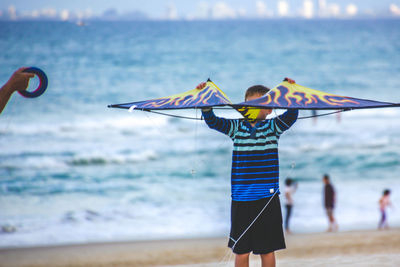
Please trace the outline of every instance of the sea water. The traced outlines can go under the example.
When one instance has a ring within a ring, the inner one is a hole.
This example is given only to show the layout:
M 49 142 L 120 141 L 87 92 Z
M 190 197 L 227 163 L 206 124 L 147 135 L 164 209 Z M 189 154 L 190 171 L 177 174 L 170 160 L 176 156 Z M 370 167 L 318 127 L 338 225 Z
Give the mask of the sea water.
M 21 66 L 38 66 L 48 74 L 49 88 L 39 99 L 25 99 L 15 93 L 0 118 L 0 247 L 6 247 L 113 241 L 200 237 L 209 236 L 228 236 L 230 223 L 230 172 L 232 143 L 228 137 L 207 128 L 204 121 L 179 119 L 143 112 L 107 108 L 108 104 L 136 101 L 174 94 L 194 88 L 198 83 L 210 78 L 235 102 L 242 102 L 245 89 L 253 84 L 263 84 L 272 87 L 287 77 L 294 78 L 300 85 L 342 95 L 400 103 L 400 20 L 324 20 L 316 21 L 294 20 L 268 20 L 263 21 L 163 22 L 91 22 L 82 28 L 68 22 L 0 22 L 0 82 L 5 83 L 13 71 Z M 286 177 L 290 176 L 298 182 L 291 227 L 293 232 L 315 232 L 327 230 L 327 220 L 322 204 L 322 174 L 330 175 L 337 194 L 336 215 L 340 230 L 375 229 L 379 219 L 378 200 L 384 190 L 389 187 L 394 208 L 387 211 L 390 226 L 400 226 L 400 108 L 352 111 L 314 119 L 301 119 L 280 138 L 280 158 L 281 188 Z M 216 110 L 217 115 L 235 118 L 241 117 L 236 111 Z M 176 114 L 200 118 L 200 110 L 176 111 Z M 300 117 L 312 115 L 307 111 L 301 111 Z M 33 80 L 32 88 L 39 82 Z

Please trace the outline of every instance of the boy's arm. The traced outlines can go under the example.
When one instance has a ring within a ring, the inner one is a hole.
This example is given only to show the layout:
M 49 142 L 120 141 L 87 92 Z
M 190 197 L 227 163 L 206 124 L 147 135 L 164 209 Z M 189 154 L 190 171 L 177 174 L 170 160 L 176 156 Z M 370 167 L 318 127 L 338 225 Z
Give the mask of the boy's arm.
M 1 113 L 9 100 L 11 96 L 15 91 L 24 90 L 28 87 L 30 77 L 31 79 L 35 75 L 31 73 L 27 73 L 23 72 L 26 68 L 21 68 L 17 70 L 16 70 L 7 82 L 7 83 L 3 85 L 0 89 L 0 113 Z
M 14 91 L 8 84 L 5 84 L 4 86 L 0 88 L 0 115 L 1 113 L 8 102 L 10 98 Z
M 237 124 L 238 124 L 237 120 L 231 120 L 218 117 L 216 117 L 212 109 L 213 108 L 202 108 L 202 115 L 206 123 L 209 127 L 209 128 L 214 129 L 229 136 L 233 138 L 237 128 Z M 196 89 L 201 90 L 205 88 L 206 84 L 205 82 L 201 82 L 196 88 Z
M 298 117 L 298 110 L 296 109 L 289 109 L 284 113 L 274 119 L 276 128 L 277 128 L 278 133 L 282 134 L 281 133 L 289 129 L 296 121 Z
M 233 138 L 237 128 L 237 125 L 238 121 L 236 120 L 221 118 L 216 116 L 211 108 L 207 109 L 202 109 L 202 114 L 205 121 L 209 128 L 216 130 L 229 136 Z
M 275 125 L 278 133 L 280 134 L 289 129 L 296 121 L 298 117 L 298 110 L 294 109 L 290 109 L 286 111 L 286 112 L 275 118 Z M 296 81 L 290 78 L 286 77 L 283 79 L 291 84 L 294 84 L 295 82 Z

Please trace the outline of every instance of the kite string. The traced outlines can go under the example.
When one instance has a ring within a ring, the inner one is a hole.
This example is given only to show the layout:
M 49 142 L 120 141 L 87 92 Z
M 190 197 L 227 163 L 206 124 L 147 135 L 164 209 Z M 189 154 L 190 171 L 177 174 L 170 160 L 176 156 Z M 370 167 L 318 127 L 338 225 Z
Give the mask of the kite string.
M 234 249 L 236 245 L 257 220 L 269 205 L 273 198 L 278 192 L 278 190 L 275 190 L 274 194 L 271 196 L 269 200 L 264 206 L 253 220 L 248 226 L 241 234 L 237 240 L 233 239 L 230 235 L 229 239 L 233 241 L 234 243 L 232 250 Z M 228 250 L 227 252 L 220 262 L 222 264 L 227 260 L 228 262 L 230 261 L 233 256 Z M 197 153 L 197 149 L 198 127 L 198 122 L 196 122 L 195 127 L 195 150 Z M 192 173 L 193 177 L 195 177 L 197 168 L 197 162 L 202 160 L 196 159 L 194 169 L 192 169 Z M 294 170 L 295 166 L 295 163 L 292 163 L 291 169 L 290 173 L 288 177 L 289 177 Z M 198 109 L 196 109 L 196 115 L 194 119 L 197 120 L 202 120 L 202 118 L 198 118 Z M 279 120 L 289 128 L 287 124 L 278 117 L 280 116 L 276 116 Z M 261 132 L 262 136 L 266 138 L 265 134 Z M 165 115 L 169 115 L 171 114 L 167 114 L 159 113 Z M 271 140 L 266 142 L 268 142 L 272 144 Z M 229 257 L 226 259 L 228 253 L 229 253 Z M 218 146 L 221 147 L 222 143 Z M 158 112 L 153 112 L 156 113 Z M 150 120 L 149 116 L 148 117 Z M 158 130 L 161 132 L 159 129 Z
M 197 151 L 198 149 L 198 137 L 199 127 L 198 121 L 201 120 L 205 120 L 201 117 L 203 116 L 198 117 L 198 110 L 200 109 L 196 109 L 196 114 L 194 118 L 189 117 L 177 116 L 170 114 L 158 112 L 154 112 L 150 110 L 140 110 L 143 111 L 147 111 L 144 113 L 149 120 L 152 121 L 152 124 L 155 125 L 157 130 L 161 136 L 165 136 L 165 135 L 160 128 L 161 128 L 159 124 L 159 123 L 154 122 L 154 121 L 148 113 L 152 113 L 164 115 L 173 117 L 184 118 L 192 119 L 197 121 L 195 125 L 195 146 L 194 144 L 195 153 L 196 157 L 195 162 L 190 171 L 191 174 L 193 178 L 197 177 L 197 168 L 199 168 L 199 162 L 203 165 L 207 165 L 206 159 L 200 159 Z M 220 141 L 216 148 L 217 149 L 221 148 L 226 142 L 225 139 Z
M 227 249 L 222 259 L 219 261 L 218 266 L 229 266 L 234 254 L 228 249 Z
M 200 164 L 205 166 L 207 167 L 209 166 L 209 162 L 205 159 L 200 159 L 198 156 L 196 160 L 195 159 L 196 165 L 196 169 L 194 170 L 196 174 L 197 167 L 198 169 L 200 166 Z M 223 147 L 223 145 L 227 143 L 227 141 L 225 138 L 221 138 L 221 142 L 220 140 L 215 147 L 216 150 L 218 150 Z M 195 119 L 200 120 L 204 120 L 202 116 L 202 114 L 199 118 L 197 115 Z M 198 138 L 198 131 L 196 127 L 197 135 Z M 198 144 L 196 142 L 197 147 L 196 152 L 198 148 Z M 200 125 L 197 122 L 196 126 Z M 198 154 L 199 153 L 195 154 L 198 155 Z M 198 139 L 197 137 L 196 139 Z
M 275 190 L 274 194 L 272 195 L 268 201 L 264 206 L 253 220 L 249 225 L 241 234 L 236 240 L 230 236 L 229 235 L 229 239 L 233 241 L 234 244 L 231 249 L 233 251 L 236 245 L 240 240 L 246 233 L 256 221 L 258 219 L 268 206 L 273 198 L 279 191 L 280 190 Z M 291 168 L 291 170 L 288 176 L 286 177 L 290 177 L 296 165 L 294 164 L 296 163 L 292 163 Z
M 23 103 L 21 97 L 13 97 L 17 94 L 13 94 L 10 98 L 4 109 L 0 118 L 0 121 L 4 119 L 5 123 L 2 126 L 4 125 L 4 127 L 0 127 L 0 136 L 10 134 L 9 131 L 13 121 L 15 122 L 15 119 L 13 119 L 14 116 L 17 112 L 17 107 L 21 106 Z
M 349 111 L 352 109 L 343 109 L 339 110 L 332 112 L 316 115 L 307 116 L 299 117 L 297 118 L 299 119 L 303 119 L 312 118 L 326 116 L 334 114 L 339 114 L 343 112 Z
M 228 238 L 234 242 L 232 249 L 233 250 L 236 245 L 239 241 L 246 233 L 257 220 L 265 210 L 270 203 L 272 199 L 278 192 L 278 190 L 276 190 L 264 207 L 261 210 L 258 214 L 249 225 L 241 234 L 237 240 L 233 239 L 231 236 Z M 163 113 L 150 111 L 151 112 L 164 115 L 181 118 L 185 118 L 197 120 L 203 120 L 203 118 L 198 118 L 198 109 L 196 109 L 196 114 L 195 118 L 186 117 Z M 315 117 L 329 115 L 336 113 L 342 112 L 348 110 L 342 110 L 338 111 L 329 113 L 305 117 L 301 117 L 298 119 Z M 197 153 L 197 148 L 198 126 L 198 122 L 196 122 L 195 127 L 195 150 Z M 192 174 L 195 178 L 197 166 L 197 162 L 202 160 L 196 159 L 195 162 L 194 171 L 192 168 Z M 293 172 L 296 165 L 295 161 L 294 163 L 293 161 L 289 175 L 286 177 L 290 177 L 290 176 Z M 279 118 L 279 115 L 275 117 L 281 121 L 288 129 L 289 127 L 284 121 Z M 224 262 L 225 261 L 226 255 L 225 255 L 223 259 L 220 261 Z M 228 262 L 232 256 L 232 255 L 228 258 Z M 265 138 L 266 137 L 263 132 L 262 134 Z M 273 142 L 269 141 L 268 142 L 272 144 L 272 143 Z M 274 111 L 276 115 L 276 110 L 274 110 Z M 221 146 L 222 144 L 218 145 Z
M 231 249 L 233 251 L 236 245 L 245 234 L 251 227 L 261 215 L 267 207 L 271 201 L 278 192 L 278 190 L 277 189 L 273 195 L 272 195 L 268 201 L 261 210 L 251 223 L 249 225 L 236 240 L 231 236 L 228 238 L 234 242 L 234 244 Z
M 269 205 L 272 199 L 278 192 L 278 190 L 276 190 L 264 207 L 261 210 L 258 214 L 249 225 L 241 234 L 237 240 L 233 239 L 231 236 L 228 238 L 234 242 L 232 249 L 233 250 L 239 241 L 246 233 L 257 220 Z M 194 118 L 179 116 L 157 112 L 152 112 L 173 117 L 184 118 L 198 120 L 203 120 L 203 118 L 198 118 L 198 113 L 197 115 L 198 110 L 196 108 L 196 117 Z M 300 117 L 297 119 L 304 119 L 308 118 L 324 116 L 342 112 L 349 110 L 340 110 L 338 111 L 332 112 L 325 114 L 316 115 L 304 117 Z M 230 261 L 233 256 L 233 254 L 228 251 L 227 252 L 220 262 L 220 266 L 221 265 L 226 261 Z M 198 124 L 198 122 L 196 122 L 195 129 L 195 151 L 197 151 Z M 294 161 L 291 166 L 290 174 L 286 177 L 290 177 L 293 172 L 296 165 Z M 195 160 L 195 164 L 194 171 L 192 168 L 192 175 L 194 176 L 196 173 L 198 159 Z M 279 116 L 275 117 L 288 128 L 290 127 L 282 120 L 281 120 Z M 263 132 L 262 134 L 265 138 L 266 137 Z M 270 142 L 272 145 L 272 141 L 267 141 Z M 227 258 L 228 253 L 229 253 L 229 257 Z M 276 115 L 276 110 L 274 110 L 274 111 Z M 218 145 L 221 146 L 222 144 Z
M 204 160 L 200 160 L 198 156 L 198 132 L 199 120 L 203 120 L 202 115 L 199 119 L 198 114 L 199 109 L 196 109 L 196 114 L 195 118 L 186 117 L 180 116 L 177 117 L 182 118 L 187 118 L 196 120 L 195 125 L 195 145 L 194 143 L 196 156 L 197 157 L 195 160 L 194 166 L 192 169 L 192 177 L 195 178 L 197 177 L 197 173 L 198 163 L 206 164 L 208 163 Z M 227 249 L 224 256 L 223 257 L 218 264 L 220 266 L 228 266 L 231 261 L 233 257 L 233 253 L 232 253 Z M 221 147 L 225 141 L 226 140 L 222 140 L 217 147 L 217 149 Z M 157 112 L 152 112 L 154 113 L 158 113 L 158 114 L 170 116 L 170 114 L 159 113 Z M 152 120 L 149 115 L 145 113 L 148 119 Z M 161 130 L 157 127 L 156 128 L 161 134 Z M 177 116 L 173 116 L 171 117 L 175 117 Z M 158 126 L 160 125 L 155 125 Z
M 195 133 L 194 144 L 194 148 L 195 158 L 194 163 L 192 167 L 191 174 L 192 174 L 192 178 L 197 178 L 197 161 L 199 160 L 198 143 L 198 110 L 196 107 L 195 112 L 196 110 L 195 117 L 196 121 L 195 122 Z
M 202 120 L 204 119 L 200 118 L 195 117 L 195 118 L 184 116 L 177 115 L 165 113 L 152 110 L 142 110 L 144 111 L 157 114 L 162 115 L 168 116 L 176 118 L 188 119 L 195 120 Z
M 161 115 L 168 116 L 176 118 L 188 119 L 195 120 L 204 120 L 201 116 L 200 118 L 196 116 L 195 118 L 191 117 L 183 116 L 179 115 L 171 114 L 166 113 L 152 110 L 142 110 L 140 111 L 144 111 Z M 334 114 L 352 110 L 353 109 L 341 109 L 341 110 L 315 115 L 308 116 L 298 117 L 298 119 L 304 119 L 318 117 L 326 116 Z M 242 120 L 244 119 L 242 118 L 237 118 Z M 220 109 L 225 109 L 223 108 L 217 108 Z M 214 109 L 216 109 L 215 106 Z M 226 109 L 228 109 L 227 107 Z
M 232 248 L 232 251 L 238 242 L 245 234 L 251 227 L 261 215 L 267 207 L 272 199 L 278 192 L 278 190 L 277 189 L 273 195 L 270 199 L 257 215 L 246 229 L 241 234 L 237 240 L 233 239 L 231 236 L 229 237 L 234 243 L 234 244 Z M 293 172 L 296 165 L 294 161 L 291 166 L 291 170 L 288 176 L 286 177 L 289 177 Z M 277 116 L 280 121 L 281 121 L 289 128 L 287 124 L 284 122 Z M 267 137 L 263 134 L 265 133 L 260 133 L 265 137 L 265 138 Z M 271 144 L 273 143 L 270 141 L 266 141 L 268 142 Z M 221 260 L 223 262 L 225 257 Z
M 251 227 L 261 215 L 265 210 L 269 204 L 271 200 L 276 194 L 278 191 L 277 189 L 270 199 L 266 204 L 261 210 L 259 213 L 245 230 L 239 237 L 236 241 L 231 236 L 229 237 L 234 243 L 232 250 L 233 250 L 237 243 L 245 234 Z M 149 111 L 155 113 L 169 116 L 181 118 L 185 118 L 197 120 L 203 120 L 203 118 L 199 118 L 198 115 L 198 109 L 196 109 L 196 114 L 195 118 L 194 118 L 179 116 L 171 114 L 163 113 L 159 112 Z M 316 117 L 329 115 L 342 112 L 348 110 L 342 110 L 333 112 L 330 113 L 317 115 L 305 117 L 300 117 L 297 119 L 302 119 Z M 196 122 L 195 127 L 195 146 L 196 156 L 198 156 L 197 153 L 197 148 L 198 126 L 198 122 Z M 199 161 L 203 163 L 206 163 L 197 158 L 195 161 L 194 169 L 192 169 L 192 177 L 196 177 L 197 164 Z M 290 127 L 276 114 L 276 110 L 274 109 L 275 114 L 277 119 L 281 122 L 288 128 Z M 288 178 L 292 174 L 296 165 L 295 161 L 294 163 L 293 161 Z M 260 133 L 265 137 L 264 133 Z M 273 143 L 269 141 L 267 141 L 271 144 Z M 222 145 L 221 143 L 219 147 Z

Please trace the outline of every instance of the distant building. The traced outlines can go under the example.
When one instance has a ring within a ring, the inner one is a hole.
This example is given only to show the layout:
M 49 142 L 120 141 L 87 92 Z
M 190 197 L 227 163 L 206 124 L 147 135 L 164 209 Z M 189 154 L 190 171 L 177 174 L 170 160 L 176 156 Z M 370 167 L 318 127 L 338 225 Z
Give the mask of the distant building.
M 391 4 L 389 7 L 390 13 L 395 16 L 400 16 L 400 7 L 395 4 Z
M 174 4 L 170 4 L 167 6 L 166 13 L 166 19 L 171 20 L 177 20 L 178 18 L 178 12 L 176 6 Z
M 60 18 L 62 21 L 66 21 L 69 20 L 70 16 L 70 12 L 67 10 L 65 9 L 61 11 L 60 14 Z
M 195 17 L 195 18 L 199 19 L 204 20 L 212 19 L 212 8 L 208 3 L 204 2 L 199 2 L 197 6 L 197 11 Z
M 273 15 L 267 8 L 266 4 L 262 1 L 258 0 L 260 1 L 256 1 L 256 9 L 257 17 L 261 18 L 265 18 L 270 17 Z
M 310 0 L 304 0 L 303 3 L 303 7 L 301 13 L 302 16 L 307 19 L 310 19 L 314 17 L 314 9 L 313 2 Z
M 326 0 L 317 0 L 316 10 L 317 12 L 317 16 L 320 17 L 325 17 L 327 16 L 326 12 L 327 14 L 327 5 Z
M 285 17 L 289 15 L 289 5 L 287 1 L 283 0 L 279 0 L 277 4 L 277 6 L 278 16 L 283 17 Z
M 11 5 L 10 7 L 9 5 L 8 12 L 8 18 L 11 20 L 16 20 L 17 18 L 17 12 L 15 7 Z
M 325 18 L 340 17 L 341 15 L 341 10 L 340 5 L 339 5 L 335 3 L 329 3 L 325 0 L 317 0 L 316 11 L 318 17 L 321 18 Z M 345 13 L 345 15 L 350 16 L 354 16 L 357 14 L 358 10 L 357 6 L 351 3 L 346 6 Z
M 357 15 L 358 9 L 356 5 L 352 4 L 348 4 L 346 7 L 346 15 L 352 17 Z
M 329 14 L 328 12 L 329 17 L 339 17 L 341 14 L 340 10 L 340 6 L 337 4 L 336 4 L 333 3 L 328 5 L 328 10 Z
M 237 14 L 235 10 L 230 6 L 227 4 L 223 2 L 218 2 L 213 6 L 212 11 L 212 18 L 215 19 L 233 19 L 237 18 Z

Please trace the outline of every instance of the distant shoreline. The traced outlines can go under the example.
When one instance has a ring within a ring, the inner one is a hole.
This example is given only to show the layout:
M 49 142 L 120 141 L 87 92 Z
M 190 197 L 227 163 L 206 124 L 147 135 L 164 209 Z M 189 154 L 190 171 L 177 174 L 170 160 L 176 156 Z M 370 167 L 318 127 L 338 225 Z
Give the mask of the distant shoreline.
M 348 18 L 344 17 L 336 18 L 322 18 L 314 17 L 316 18 L 307 19 L 299 17 L 277 18 L 266 18 L 260 19 L 252 18 L 230 19 L 197 19 L 191 20 L 181 19 L 177 20 L 161 19 L 105 19 L 95 18 L 79 20 L 69 20 L 65 21 L 56 19 L 30 19 L 26 18 L 14 20 L 0 19 L 0 23 L 3 22 L 9 22 L 13 23 L 24 22 L 46 22 L 69 23 L 76 24 L 76 22 L 81 21 L 86 23 L 99 22 L 144 22 L 167 23 L 182 23 L 180 22 L 189 23 L 210 23 L 233 22 L 288 22 L 292 21 L 296 22 L 301 21 L 308 22 L 338 22 L 361 21 L 400 21 L 400 16 L 397 17 L 393 16 L 383 16 L 379 17 L 366 17 Z

